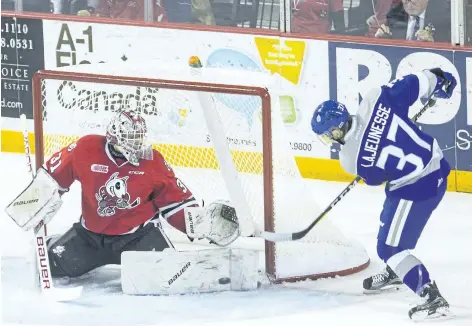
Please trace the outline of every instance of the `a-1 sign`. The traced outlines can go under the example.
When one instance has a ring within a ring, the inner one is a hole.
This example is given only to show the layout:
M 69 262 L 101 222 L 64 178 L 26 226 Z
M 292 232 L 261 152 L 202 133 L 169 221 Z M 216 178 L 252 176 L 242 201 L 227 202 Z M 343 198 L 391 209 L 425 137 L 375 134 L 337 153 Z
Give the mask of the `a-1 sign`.
M 87 27 L 82 30 L 81 37 L 74 38 L 71 33 L 68 23 L 63 23 L 61 27 L 57 41 L 56 50 L 56 66 L 60 67 L 79 64 L 90 64 L 91 62 L 87 60 L 83 60 L 77 59 L 77 46 L 81 46 L 86 53 L 93 53 L 93 41 L 92 26 L 87 24 Z

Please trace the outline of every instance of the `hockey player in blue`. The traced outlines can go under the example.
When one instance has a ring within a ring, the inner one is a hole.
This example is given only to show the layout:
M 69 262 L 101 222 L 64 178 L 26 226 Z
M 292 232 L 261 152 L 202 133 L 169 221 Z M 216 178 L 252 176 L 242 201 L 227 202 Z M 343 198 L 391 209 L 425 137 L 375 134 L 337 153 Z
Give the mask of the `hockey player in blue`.
M 312 129 L 324 143 L 330 144 L 334 141 L 342 145 L 339 154 L 340 163 L 346 172 L 360 176 L 367 185 L 377 186 L 386 183 L 386 197 L 380 217 L 380 226 L 378 234 L 377 250 L 379 257 L 388 265 L 385 271 L 364 280 L 364 289 L 369 290 L 379 290 L 403 283 L 424 299 L 424 303 L 413 308 L 409 312 L 410 318 L 423 317 L 437 317 L 448 313 L 449 304 L 442 296 L 424 264 L 409 251 L 414 249 L 429 218 L 444 196 L 447 186 L 447 177 L 450 172 L 450 166 L 444 157 L 436 139 L 421 131 L 409 118 L 409 108 L 420 98 L 450 98 L 456 85 L 456 79 L 449 73 L 436 68 L 404 76 L 383 86 L 370 90 L 363 99 L 356 115 L 349 115 L 347 108 L 337 101 L 329 100 L 322 103 L 316 108 L 312 120 Z

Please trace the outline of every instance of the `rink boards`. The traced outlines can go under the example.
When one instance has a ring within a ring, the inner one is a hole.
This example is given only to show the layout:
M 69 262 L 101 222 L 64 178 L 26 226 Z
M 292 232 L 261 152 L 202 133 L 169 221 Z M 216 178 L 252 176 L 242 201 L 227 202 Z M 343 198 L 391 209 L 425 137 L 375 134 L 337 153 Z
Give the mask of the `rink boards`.
M 450 100 L 440 100 L 421 121 L 422 129 L 436 138 L 454 170 L 450 175 L 449 190 L 472 192 L 472 57 L 471 52 L 445 46 L 431 45 L 430 49 L 402 46 L 365 44 L 302 38 L 286 37 L 276 33 L 250 34 L 150 27 L 69 21 L 62 17 L 53 20 L 43 19 L 17 18 L 15 23 L 12 17 L 3 17 L 2 21 L 16 26 L 16 32 L 1 30 L 7 46 L 2 49 L 2 152 L 23 152 L 23 144 L 18 116 L 23 113 L 32 119 L 31 79 L 36 71 L 42 69 L 54 69 L 62 66 L 104 62 L 125 65 L 135 63 L 146 65 L 165 64 L 186 66 L 188 57 L 198 55 L 204 66 L 230 68 L 264 72 L 272 75 L 284 93 L 280 95 L 280 102 L 283 107 L 283 116 L 288 138 L 302 175 L 307 178 L 330 180 L 350 181 L 353 177 L 343 172 L 338 162 L 337 148 L 328 148 L 319 143 L 309 127 L 312 111 L 318 103 L 329 98 L 340 100 L 354 113 L 362 96 L 371 88 L 411 72 L 432 67 L 440 67 L 454 74 L 458 81 L 457 91 Z M 244 112 L 242 128 L 250 130 L 258 118 L 258 106 Z M 249 152 L 253 140 L 247 137 L 239 140 L 242 145 L 247 144 Z M 241 107 L 229 105 L 234 112 L 242 112 Z M 413 110 L 418 110 L 423 103 L 416 103 Z M 189 138 L 185 146 L 195 146 Z M 168 123 L 176 123 L 174 116 Z

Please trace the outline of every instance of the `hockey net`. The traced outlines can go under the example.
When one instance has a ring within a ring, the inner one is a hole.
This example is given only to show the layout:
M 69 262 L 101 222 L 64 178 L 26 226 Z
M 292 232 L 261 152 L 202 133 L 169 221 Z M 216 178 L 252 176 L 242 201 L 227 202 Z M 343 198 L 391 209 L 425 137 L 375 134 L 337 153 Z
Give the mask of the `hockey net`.
M 137 67 L 125 69 L 102 64 L 95 67 L 74 67 L 75 71 L 39 71 L 33 79 L 36 158 L 37 166 L 57 151 L 87 134 L 104 134 L 109 120 L 118 109 L 132 108 L 141 112 L 147 121 L 149 136 L 155 149 L 161 152 L 176 174 L 199 200 L 209 203 L 217 199 L 229 199 L 236 206 L 243 236 L 233 243 L 232 247 L 259 248 L 266 266 L 261 266 L 273 281 L 290 281 L 308 278 L 313 279 L 354 273 L 366 267 L 369 259 L 363 247 L 346 237 L 326 219 L 302 240 L 295 242 L 271 243 L 252 237 L 255 225 L 268 231 L 291 232 L 305 228 L 321 211 L 315 203 L 315 193 L 301 176 L 289 144 L 275 93 L 271 92 L 269 76 L 259 73 L 225 71 L 218 69 L 190 68 L 179 71 L 162 69 L 153 71 Z M 199 246 L 201 242 L 190 243 L 185 235 L 167 225 L 166 232 L 174 243 L 181 244 L 184 249 Z M 94 74 L 79 71 L 86 68 Z

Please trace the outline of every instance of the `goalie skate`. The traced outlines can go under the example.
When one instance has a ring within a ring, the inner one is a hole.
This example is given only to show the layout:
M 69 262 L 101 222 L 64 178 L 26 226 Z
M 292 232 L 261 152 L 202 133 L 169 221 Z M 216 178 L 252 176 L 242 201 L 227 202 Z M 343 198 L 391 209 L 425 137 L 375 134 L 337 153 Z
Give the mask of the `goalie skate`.
M 413 320 L 420 320 L 437 318 L 441 317 L 445 317 L 449 315 L 449 305 L 447 301 L 443 298 L 438 289 L 435 282 L 431 284 L 427 284 L 424 289 L 420 295 L 421 297 L 427 299 L 424 303 L 417 306 L 409 310 L 409 317 Z
M 388 292 L 394 290 L 398 290 L 403 283 L 391 268 L 388 265 L 385 270 L 377 274 L 365 279 L 363 282 L 364 294 L 375 294 L 383 292 Z

